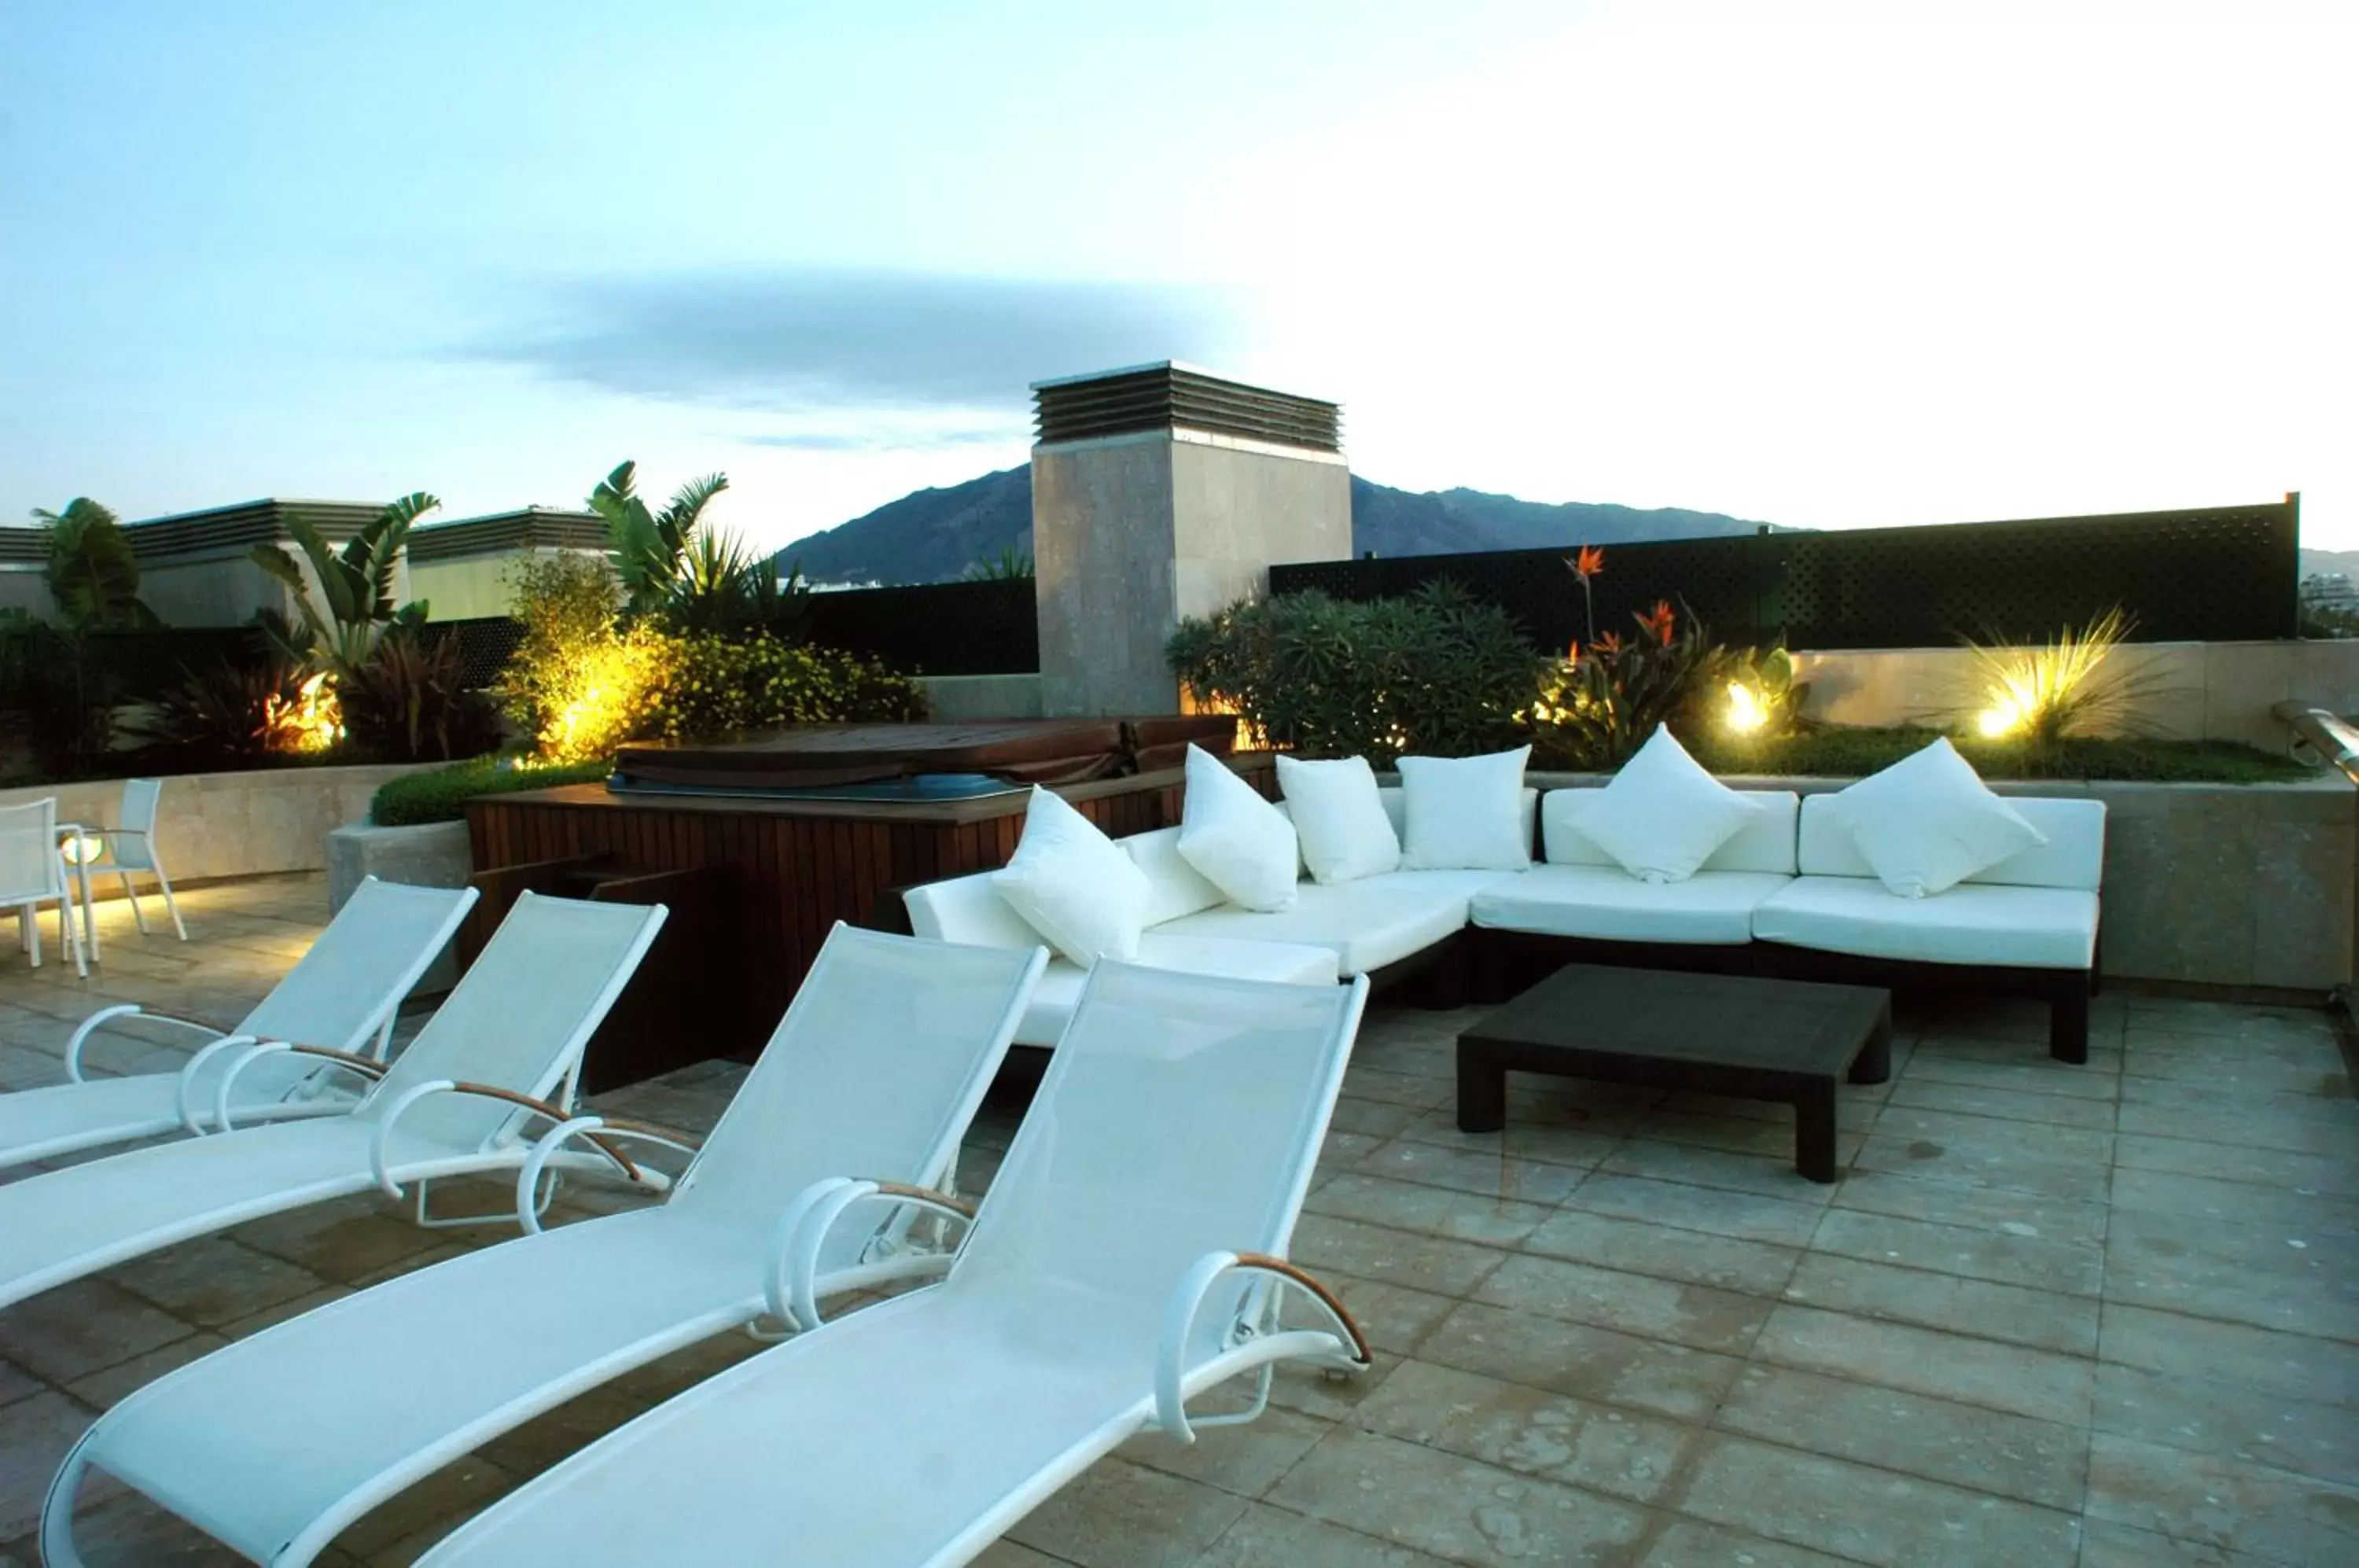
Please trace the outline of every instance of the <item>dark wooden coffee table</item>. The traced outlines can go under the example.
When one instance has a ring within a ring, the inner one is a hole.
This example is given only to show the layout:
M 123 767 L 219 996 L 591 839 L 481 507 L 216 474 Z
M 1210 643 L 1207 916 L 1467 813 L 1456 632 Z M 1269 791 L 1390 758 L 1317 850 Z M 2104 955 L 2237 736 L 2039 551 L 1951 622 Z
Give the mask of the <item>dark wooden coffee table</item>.
M 1466 1132 L 1496 1131 L 1505 1125 L 1505 1073 L 1513 1070 L 1790 1103 L 1797 1112 L 1796 1164 L 1801 1175 L 1820 1182 L 1836 1180 L 1837 1079 L 1861 1083 L 1882 1083 L 1889 1073 L 1890 996 L 1883 989 L 1775 979 L 1576 964 L 1565 967 L 1462 1033 L 1457 1043 L 1458 1126 Z

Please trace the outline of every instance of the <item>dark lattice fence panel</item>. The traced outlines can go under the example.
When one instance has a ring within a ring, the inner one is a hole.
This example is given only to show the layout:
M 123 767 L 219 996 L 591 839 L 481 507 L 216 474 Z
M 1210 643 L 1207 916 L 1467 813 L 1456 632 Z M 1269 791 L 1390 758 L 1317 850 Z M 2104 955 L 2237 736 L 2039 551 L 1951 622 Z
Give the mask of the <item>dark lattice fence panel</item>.
M 1034 580 L 1022 578 L 811 593 L 808 600 L 802 630 L 810 641 L 877 658 L 905 672 L 933 675 L 1016 674 L 1036 672 L 1039 667 Z
M 2256 506 L 1818 533 L 1795 532 L 1609 545 L 1604 572 L 1593 582 L 1597 630 L 1631 634 L 1631 615 L 1665 599 L 1693 611 L 1719 639 L 1825 649 L 1954 645 L 1962 639 L 2043 639 L 2118 604 L 2132 616 L 2136 641 L 2267 640 L 2297 635 L 2299 500 Z M 1571 550 L 1519 550 L 1278 566 L 1269 575 L 1274 593 L 1316 589 L 1353 600 L 1408 593 L 1433 580 L 1451 579 L 1516 615 L 1542 647 L 1556 648 L 1585 634 L 1581 588 L 1566 561 Z
M 456 640 L 460 647 L 463 688 L 482 691 L 495 683 L 500 673 L 524 637 L 523 624 L 504 615 L 429 623 L 427 630 L 429 637 Z

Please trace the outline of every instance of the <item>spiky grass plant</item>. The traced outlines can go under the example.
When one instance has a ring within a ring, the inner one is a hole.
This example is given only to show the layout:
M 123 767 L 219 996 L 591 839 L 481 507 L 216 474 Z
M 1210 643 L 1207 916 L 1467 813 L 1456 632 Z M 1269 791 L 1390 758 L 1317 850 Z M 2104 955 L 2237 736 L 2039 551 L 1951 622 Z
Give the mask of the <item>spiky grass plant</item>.
M 2118 605 L 2077 628 L 2067 626 L 2047 644 L 2024 647 L 1970 645 L 1978 699 L 1973 726 L 1989 739 L 2017 738 L 2044 750 L 2067 737 L 2144 734 L 2152 729 L 2144 710 L 2160 686 L 2148 662 L 2131 663 L 2115 656 L 2135 625 Z

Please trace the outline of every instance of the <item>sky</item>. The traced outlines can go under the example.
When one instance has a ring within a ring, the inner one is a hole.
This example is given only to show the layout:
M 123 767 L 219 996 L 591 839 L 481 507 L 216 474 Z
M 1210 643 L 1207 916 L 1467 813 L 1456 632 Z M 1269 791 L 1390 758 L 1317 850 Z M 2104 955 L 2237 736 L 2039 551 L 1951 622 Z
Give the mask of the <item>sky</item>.
M 87 493 L 132 518 L 270 495 L 366 500 L 430 489 L 451 516 L 578 503 L 613 463 L 634 457 L 650 491 L 723 470 L 733 487 L 710 515 L 765 547 L 1027 457 L 1030 381 L 1168 357 L 1342 404 L 1353 470 L 1382 484 L 1720 511 L 1798 527 L 1837 528 L 2266 502 L 2301 490 L 2307 545 L 2359 548 L 2359 5 L 2283 0 L 1500 4 L 1325 0 L 875 5 L 0 0 L 0 522 Z

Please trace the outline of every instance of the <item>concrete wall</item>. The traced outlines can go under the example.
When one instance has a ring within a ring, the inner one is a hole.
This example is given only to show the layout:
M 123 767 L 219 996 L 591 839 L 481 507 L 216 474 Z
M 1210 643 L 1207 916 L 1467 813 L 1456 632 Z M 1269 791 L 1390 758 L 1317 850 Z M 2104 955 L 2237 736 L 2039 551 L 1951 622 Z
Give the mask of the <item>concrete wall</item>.
M 915 683 L 928 695 L 936 719 L 956 722 L 993 719 L 1025 719 L 1043 717 L 1042 681 L 1038 673 L 970 676 L 915 676 Z
M 428 601 L 429 619 L 439 621 L 508 615 L 513 604 L 516 568 L 527 559 L 560 552 L 554 550 L 510 550 L 495 554 L 413 561 L 407 567 L 409 597 Z M 603 561 L 604 550 L 572 551 Z
M 160 800 L 157 840 L 163 864 L 176 883 L 215 877 L 321 870 L 327 865 L 326 839 L 331 831 L 365 817 L 372 795 L 386 780 L 431 765 L 391 764 L 286 768 L 177 776 L 166 779 Z M 16 804 L 51 795 L 58 797 L 60 820 L 110 826 L 120 821 L 121 780 L 0 789 L 0 805 Z M 112 880 L 93 886 L 102 897 L 114 890 Z
M 2359 713 L 2359 639 L 2348 640 L 2135 644 L 2114 654 L 2123 669 L 2150 674 L 2158 689 L 2142 708 L 2158 734 L 2180 737 L 2234 740 L 2277 749 L 2288 741 L 2286 726 L 2270 713 L 2276 702 L 2311 702 L 2342 714 Z M 1809 716 L 1844 724 L 1881 725 L 1950 716 L 1984 706 L 1970 649 L 1948 648 L 1796 653 L 1797 678 L 1811 685 L 1804 711 Z
M 2093 798 L 2107 805 L 2102 963 L 2110 975 L 2175 983 L 2321 995 L 2354 978 L 2359 919 L 2354 919 L 2354 890 L 2359 888 L 2359 790 L 2337 775 L 2324 774 L 2315 780 L 2260 786 L 2045 781 L 2037 783 L 1993 782 L 2000 795 Z M 1728 778 L 1731 787 L 1819 792 L 1843 788 L 1843 779 Z M 1599 786 L 1602 776 L 1535 773 L 1529 781 L 1541 788 Z
M 1038 598 L 1042 707 L 1049 715 L 1178 713 L 1178 685 L 1163 660 L 1163 644 L 1180 618 L 1206 614 L 1265 587 L 1270 563 L 1348 558 L 1351 549 L 1349 474 L 1342 457 L 1178 429 L 1042 445 L 1033 452 L 1034 545 Z

